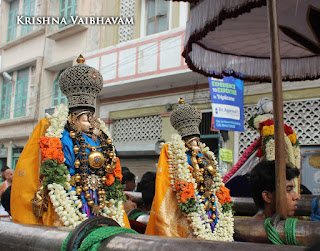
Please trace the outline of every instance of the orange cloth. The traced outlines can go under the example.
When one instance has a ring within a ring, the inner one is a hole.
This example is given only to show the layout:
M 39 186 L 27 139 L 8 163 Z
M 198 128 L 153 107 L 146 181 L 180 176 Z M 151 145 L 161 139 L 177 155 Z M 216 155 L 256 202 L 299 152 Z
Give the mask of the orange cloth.
M 31 203 L 30 201 L 32 200 L 39 185 L 39 172 L 40 168 L 39 151 L 39 143 L 38 145 L 39 138 L 45 134 L 45 132 L 49 125 L 49 121 L 46 119 L 42 119 L 37 125 L 34 130 L 22 153 L 21 154 L 15 170 L 15 173 L 12 185 L 11 196 L 11 214 L 13 221 L 17 223 L 36 224 L 44 224 L 41 219 L 36 218 L 33 213 Z M 52 212 L 50 208 L 47 213 L 51 215 Z M 46 221 L 45 223 L 51 223 Z
M 145 234 L 153 235 L 157 235 L 171 237 L 184 237 L 193 238 L 192 230 L 189 223 L 187 218 L 180 210 L 177 199 L 176 194 L 172 189 L 170 182 L 168 159 L 167 153 L 168 149 L 168 145 L 164 145 L 161 152 L 159 159 L 156 178 L 156 191 L 153 202 L 152 207 L 150 211 L 150 218 L 146 230 Z
M 46 119 L 41 119 L 35 128 L 22 153 L 21 154 L 15 170 L 15 173 L 12 185 L 11 196 L 11 215 L 14 222 L 26 224 L 39 224 L 53 226 L 63 226 L 59 220 L 59 216 L 55 213 L 52 203 L 49 203 L 48 210 L 43 213 L 42 219 L 36 218 L 33 213 L 31 202 L 39 185 L 40 161 L 40 157 L 39 140 L 40 136 L 44 136 L 46 131 L 50 124 L 50 122 Z M 130 228 L 130 224 L 126 213 L 124 213 L 123 218 L 126 228 Z M 117 165 L 120 165 L 120 161 L 117 161 Z

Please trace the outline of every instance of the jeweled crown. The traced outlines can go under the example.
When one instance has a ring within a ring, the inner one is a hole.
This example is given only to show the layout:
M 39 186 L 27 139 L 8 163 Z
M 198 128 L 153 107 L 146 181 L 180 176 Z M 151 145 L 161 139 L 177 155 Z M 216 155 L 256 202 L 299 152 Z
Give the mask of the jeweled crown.
M 102 76 L 98 70 L 85 64 L 85 60 L 81 54 L 77 60 L 77 65 L 68 68 L 63 72 L 61 74 L 59 78 L 59 85 L 61 90 L 66 96 L 68 100 L 69 110 L 72 110 L 82 108 L 87 108 L 91 110 L 95 110 L 95 101 L 96 97 L 102 89 L 103 85 L 103 80 Z
M 180 98 L 178 108 L 174 109 L 170 116 L 170 121 L 175 130 L 177 130 L 179 134 L 183 137 L 194 135 L 200 135 L 199 126 L 201 122 L 202 118 L 201 112 L 196 109 L 195 107 L 188 104 L 185 104 L 183 99 Z

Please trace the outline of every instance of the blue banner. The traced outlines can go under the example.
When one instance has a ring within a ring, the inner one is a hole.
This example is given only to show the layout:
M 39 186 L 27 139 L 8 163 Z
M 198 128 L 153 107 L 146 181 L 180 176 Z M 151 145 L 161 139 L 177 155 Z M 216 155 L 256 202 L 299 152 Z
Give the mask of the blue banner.
M 243 81 L 239 79 L 232 77 L 224 77 L 223 80 L 209 77 L 209 81 L 211 100 L 212 109 L 212 113 L 214 118 L 214 129 L 224 130 L 231 131 L 244 131 L 243 96 Z

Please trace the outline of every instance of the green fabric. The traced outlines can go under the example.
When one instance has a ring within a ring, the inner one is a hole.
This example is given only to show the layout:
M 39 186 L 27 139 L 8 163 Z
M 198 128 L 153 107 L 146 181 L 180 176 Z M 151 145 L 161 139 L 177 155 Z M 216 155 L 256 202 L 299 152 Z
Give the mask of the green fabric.
M 122 233 L 137 233 L 137 232 L 131 229 L 119 227 L 112 226 L 108 226 L 106 227 L 102 227 L 94 231 L 87 236 L 82 243 L 80 248 L 77 250 L 82 251 L 88 251 L 86 250 L 94 251 L 98 248 L 100 244 L 103 240 L 115 235 Z
M 68 241 L 72 233 L 73 232 L 70 232 L 66 239 L 64 241 L 61 248 L 61 251 L 65 251 L 67 246 Z
M 285 223 L 285 241 L 281 238 L 279 233 L 274 229 L 271 223 L 271 218 L 267 218 L 265 221 L 264 225 L 267 236 L 271 242 L 277 245 L 299 245 L 296 239 L 295 232 L 296 222 L 299 220 L 295 218 L 288 218 Z
M 87 236 L 83 241 L 79 249 L 76 250 L 83 251 L 87 251 L 87 250 L 91 251 L 95 251 L 103 240 L 115 235 L 122 233 L 137 233 L 137 232 L 131 229 L 119 227 L 111 226 L 108 226 L 104 227 L 94 228 Z M 67 246 L 68 241 L 72 233 L 71 231 L 63 243 L 62 248 L 61 246 L 61 251 L 65 251 Z
M 129 217 L 129 219 L 134 220 L 136 220 L 139 216 L 147 214 L 143 212 L 138 212 L 133 214 Z

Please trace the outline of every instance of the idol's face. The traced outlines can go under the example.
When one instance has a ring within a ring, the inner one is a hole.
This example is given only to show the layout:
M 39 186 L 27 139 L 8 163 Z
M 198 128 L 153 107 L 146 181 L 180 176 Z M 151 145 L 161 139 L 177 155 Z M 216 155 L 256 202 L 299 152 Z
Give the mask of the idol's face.
M 91 124 L 88 119 L 88 115 L 87 114 L 83 114 L 78 118 L 80 129 L 81 131 L 85 133 L 89 133 L 91 129 Z

